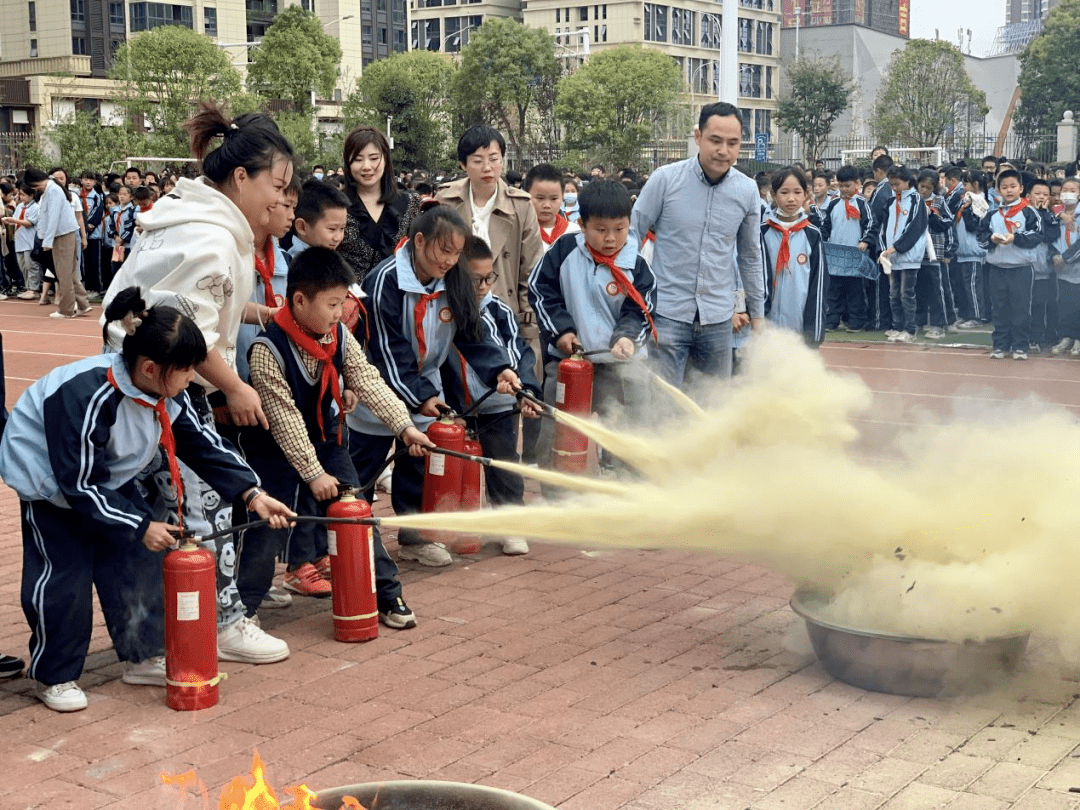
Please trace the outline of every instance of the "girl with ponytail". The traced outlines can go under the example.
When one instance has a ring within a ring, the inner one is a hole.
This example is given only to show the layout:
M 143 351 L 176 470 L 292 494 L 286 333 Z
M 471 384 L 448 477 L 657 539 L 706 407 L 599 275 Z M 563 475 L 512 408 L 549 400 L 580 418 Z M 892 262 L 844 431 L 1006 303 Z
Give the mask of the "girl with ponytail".
M 54 711 L 75 711 L 86 707 L 86 697 L 77 684 L 90 640 L 93 608 L 91 586 L 95 587 L 118 658 L 127 663 L 122 678 L 125 683 L 164 686 L 162 553 L 175 541 L 175 527 L 159 520 L 145 493 L 156 486 L 174 514 L 182 514 L 186 494 L 177 469 L 181 459 L 228 498 L 240 500 L 258 491 L 259 480 L 241 458 L 202 423 L 185 389 L 208 353 L 201 332 L 189 318 L 168 305 L 148 306 L 138 287 L 114 294 L 105 312 L 107 325 L 124 334 L 120 352 L 96 355 L 56 369 L 33 384 L 14 405 L 0 445 L 0 474 L 20 497 L 23 545 L 22 605 L 31 631 L 29 676 L 37 682 L 33 693 Z M 291 511 L 265 494 L 250 499 L 250 508 L 278 528 L 286 527 Z M 152 479 L 149 472 L 162 465 L 172 474 Z

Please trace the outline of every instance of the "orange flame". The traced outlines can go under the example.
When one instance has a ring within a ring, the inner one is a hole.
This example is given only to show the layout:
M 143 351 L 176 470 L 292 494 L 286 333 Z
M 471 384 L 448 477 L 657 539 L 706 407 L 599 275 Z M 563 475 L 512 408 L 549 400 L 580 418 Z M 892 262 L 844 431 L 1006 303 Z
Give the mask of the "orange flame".
M 304 784 L 284 788 L 285 792 L 294 799 L 289 805 L 280 805 L 273 789 L 265 780 L 263 763 L 256 749 L 253 754 L 253 760 L 250 776 L 241 775 L 234 778 L 223 790 L 218 803 L 218 810 L 313 810 L 311 802 L 317 795 Z M 206 788 L 193 769 L 177 775 L 162 773 L 160 777 L 163 783 L 176 789 L 186 795 L 195 789 L 201 796 L 204 810 L 209 810 L 209 796 Z M 348 796 L 342 798 L 341 810 L 367 810 L 354 797 Z M 179 807 L 183 808 L 185 803 L 182 795 Z

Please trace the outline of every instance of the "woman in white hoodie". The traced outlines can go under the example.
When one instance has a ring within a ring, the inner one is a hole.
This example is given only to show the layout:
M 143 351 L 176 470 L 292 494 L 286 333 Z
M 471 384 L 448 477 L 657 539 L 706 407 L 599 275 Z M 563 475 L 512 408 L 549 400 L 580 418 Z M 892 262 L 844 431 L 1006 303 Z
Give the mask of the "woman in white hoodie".
M 265 229 L 273 208 L 285 202 L 284 191 L 292 178 L 294 153 L 270 117 L 247 113 L 231 121 L 214 105 L 206 104 L 185 126 L 190 135 L 193 156 L 201 160 L 203 175 L 195 180 L 182 179 L 148 211 L 137 216 L 142 235 L 105 293 L 103 311 L 118 291 L 135 285 L 142 289 L 148 305 L 169 304 L 191 318 L 203 333 L 208 349 L 207 360 L 196 366 L 197 376 L 189 391 L 193 404 L 207 423 L 213 425 L 212 407 L 222 419 L 238 425 L 267 425 L 258 394 L 238 376 L 236 369 L 237 336 L 255 286 L 254 229 Z M 215 544 L 218 562 L 218 658 L 265 664 L 284 659 L 290 653 L 284 641 L 269 636 L 246 618 L 235 583 L 235 553 L 231 536 Z M 232 506 L 187 468 L 181 467 L 186 491 L 202 497 L 188 497 L 187 527 L 199 535 L 230 525 Z M 124 336 L 110 326 L 110 345 L 118 350 Z M 247 320 L 268 320 L 264 306 L 260 312 L 249 312 Z M 166 469 L 150 470 L 157 482 L 167 478 Z

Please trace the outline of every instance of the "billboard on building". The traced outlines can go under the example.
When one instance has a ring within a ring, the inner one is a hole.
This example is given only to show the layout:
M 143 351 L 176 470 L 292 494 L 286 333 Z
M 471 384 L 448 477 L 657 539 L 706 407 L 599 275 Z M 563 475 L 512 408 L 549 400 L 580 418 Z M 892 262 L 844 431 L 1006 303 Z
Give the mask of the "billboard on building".
M 899 0 L 898 15 L 898 31 L 900 36 L 905 37 L 909 37 L 910 17 L 910 0 Z

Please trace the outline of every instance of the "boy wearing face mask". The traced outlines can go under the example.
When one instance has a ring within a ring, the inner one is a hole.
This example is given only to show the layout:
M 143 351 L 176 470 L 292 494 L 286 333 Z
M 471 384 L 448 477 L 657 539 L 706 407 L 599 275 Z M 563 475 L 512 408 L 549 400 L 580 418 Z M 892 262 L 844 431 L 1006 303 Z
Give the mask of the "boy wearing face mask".
M 1051 354 L 1060 355 L 1067 352 L 1073 355 L 1080 355 L 1080 229 L 1077 216 L 1077 208 L 1080 197 L 1080 178 L 1066 178 L 1062 183 L 1060 199 L 1061 210 L 1057 213 L 1058 231 L 1055 239 L 1049 243 L 1048 252 L 1052 269 L 1058 283 L 1058 330 L 1061 337 L 1051 350 Z
M 1058 222 L 1050 210 L 1050 191 L 1048 182 L 1042 178 L 1030 181 L 1028 198 L 1042 220 L 1044 240 L 1037 248 L 1032 296 L 1032 329 L 1029 347 L 1029 353 L 1041 353 L 1043 344 L 1050 348 L 1058 342 L 1058 325 L 1057 286 L 1049 260 L 1049 245 L 1058 238 Z

